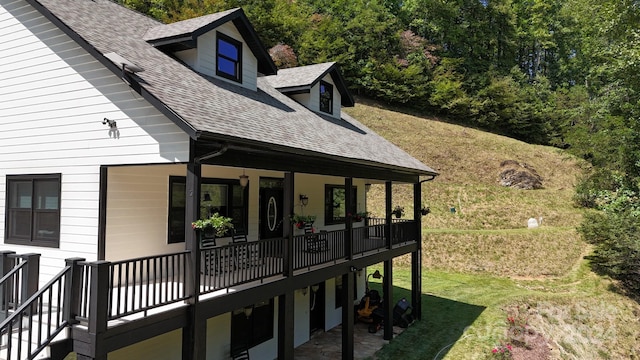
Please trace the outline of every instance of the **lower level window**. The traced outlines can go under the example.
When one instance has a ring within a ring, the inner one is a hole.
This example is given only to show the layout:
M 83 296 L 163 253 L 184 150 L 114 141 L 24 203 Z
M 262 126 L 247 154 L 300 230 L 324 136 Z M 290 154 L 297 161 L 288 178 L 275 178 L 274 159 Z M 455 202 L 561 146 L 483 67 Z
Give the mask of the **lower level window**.
M 6 189 L 7 198 L 6 205 L 5 242 L 10 244 L 31 245 L 51 247 L 58 247 L 60 236 L 60 208 L 61 174 L 48 174 L 46 175 L 8 175 Z
M 273 338 L 274 316 L 274 306 L 273 299 L 260 302 L 248 307 L 235 310 L 232 314 L 231 327 L 231 353 L 233 355 L 245 349 L 249 349 Z

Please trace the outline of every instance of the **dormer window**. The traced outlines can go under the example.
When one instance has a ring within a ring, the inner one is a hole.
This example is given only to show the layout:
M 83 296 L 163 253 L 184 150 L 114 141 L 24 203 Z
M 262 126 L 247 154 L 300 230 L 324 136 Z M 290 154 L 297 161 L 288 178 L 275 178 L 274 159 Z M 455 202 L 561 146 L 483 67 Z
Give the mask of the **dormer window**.
M 238 82 L 242 82 L 241 72 L 242 52 L 242 43 L 223 34 L 218 31 L 217 36 L 216 57 L 217 63 L 216 74 L 221 77 Z
M 320 81 L 319 101 L 319 105 L 320 111 L 325 113 L 332 114 L 333 112 L 333 86 L 325 81 Z

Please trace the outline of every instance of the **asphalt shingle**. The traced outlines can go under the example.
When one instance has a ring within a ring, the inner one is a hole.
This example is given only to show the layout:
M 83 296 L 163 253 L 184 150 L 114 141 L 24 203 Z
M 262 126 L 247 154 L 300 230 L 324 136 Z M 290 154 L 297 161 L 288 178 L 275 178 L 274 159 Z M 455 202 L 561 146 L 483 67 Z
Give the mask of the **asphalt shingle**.
M 137 74 L 143 87 L 192 127 L 200 131 L 281 146 L 293 152 L 303 150 L 350 159 L 364 160 L 385 166 L 400 167 L 424 174 L 435 174 L 436 172 L 346 114 L 340 120 L 332 119 L 311 111 L 276 90 L 265 77 L 258 78 L 258 90 L 254 91 L 197 73 L 185 65 L 150 45 L 145 39 L 179 35 L 200 27 L 225 15 L 218 13 L 179 23 L 174 26 L 166 25 L 108 0 L 39 0 L 39 2 L 77 34 L 103 54 L 115 52 L 146 70 Z M 332 62 L 299 71 L 291 70 L 292 82 L 306 81 Z

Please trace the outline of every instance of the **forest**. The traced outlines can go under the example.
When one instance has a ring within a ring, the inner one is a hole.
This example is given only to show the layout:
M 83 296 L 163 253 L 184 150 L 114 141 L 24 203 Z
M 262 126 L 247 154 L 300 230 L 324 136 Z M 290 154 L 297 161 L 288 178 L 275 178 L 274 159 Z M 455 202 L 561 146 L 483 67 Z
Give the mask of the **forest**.
M 576 189 L 575 204 L 589 209 L 580 230 L 586 240 L 596 245 L 591 258 L 593 269 L 621 280 L 630 295 L 640 295 L 640 221 L 640 121 L 640 0 L 241 0 L 119 0 L 125 5 L 168 23 L 242 6 L 279 68 L 329 61 L 338 62 L 353 93 L 411 112 L 436 116 L 444 120 L 505 135 L 530 143 L 556 146 L 584 159 L 591 165 Z

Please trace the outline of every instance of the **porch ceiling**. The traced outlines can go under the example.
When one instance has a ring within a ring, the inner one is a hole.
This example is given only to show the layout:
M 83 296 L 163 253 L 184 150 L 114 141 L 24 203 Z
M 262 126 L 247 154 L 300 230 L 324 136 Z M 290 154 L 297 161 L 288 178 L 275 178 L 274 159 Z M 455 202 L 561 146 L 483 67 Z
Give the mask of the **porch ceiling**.
M 276 148 L 269 148 L 261 144 L 240 144 L 228 142 L 212 141 L 201 141 L 196 142 L 194 159 L 220 151 L 221 153 L 209 158 L 201 160 L 200 163 L 206 165 L 216 165 L 242 167 L 289 172 L 308 173 L 312 174 L 371 179 L 376 180 L 415 183 L 420 180 L 420 175 L 430 176 L 434 174 L 362 160 L 326 155 L 298 149 Z

